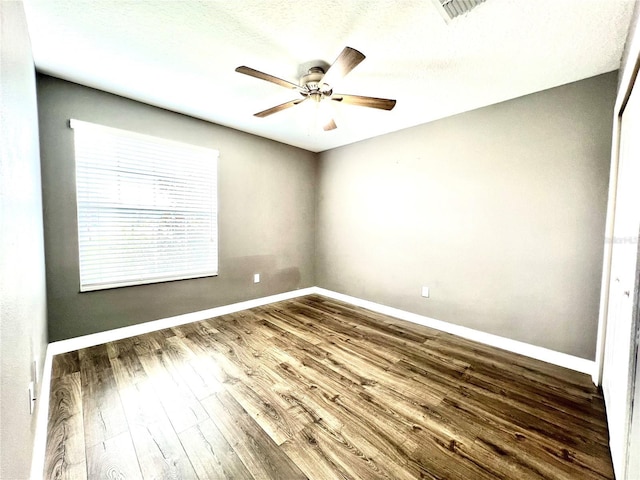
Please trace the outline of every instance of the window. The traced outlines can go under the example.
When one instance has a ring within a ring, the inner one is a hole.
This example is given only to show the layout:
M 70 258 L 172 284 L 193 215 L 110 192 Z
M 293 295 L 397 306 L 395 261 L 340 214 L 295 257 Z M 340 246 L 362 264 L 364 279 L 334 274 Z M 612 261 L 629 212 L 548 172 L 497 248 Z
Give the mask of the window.
M 89 291 L 124 286 L 217 275 L 218 268 L 217 227 L 217 151 L 210 149 L 75 120 L 71 120 L 71 126 L 74 130 L 80 278 L 80 291 Z

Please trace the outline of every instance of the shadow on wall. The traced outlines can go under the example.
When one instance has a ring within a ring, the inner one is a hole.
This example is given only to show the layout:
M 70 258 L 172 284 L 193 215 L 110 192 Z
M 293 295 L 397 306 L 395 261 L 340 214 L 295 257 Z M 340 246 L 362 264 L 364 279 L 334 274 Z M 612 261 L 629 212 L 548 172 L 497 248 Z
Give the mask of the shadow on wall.
M 234 283 L 246 284 L 247 279 L 252 279 L 254 274 L 260 274 L 260 284 L 263 285 L 261 291 L 273 291 L 284 292 L 299 289 L 301 285 L 301 276 L 300 269 L 296 267 L 279 268 L 277 264 L 277 257 L 274 255 L 256 255 L 250 256 L 236 257 L 222 260 L 219 269 L 219 275 L 224 277 Z

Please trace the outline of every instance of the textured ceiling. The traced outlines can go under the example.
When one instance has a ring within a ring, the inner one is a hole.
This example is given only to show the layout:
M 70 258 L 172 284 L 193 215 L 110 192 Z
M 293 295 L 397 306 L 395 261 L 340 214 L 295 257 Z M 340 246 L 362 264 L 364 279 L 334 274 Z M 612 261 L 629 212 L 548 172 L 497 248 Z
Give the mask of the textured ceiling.
M 317 152 L 617 69 L 619 65 L 634 0 L 488 0 L 467 14 L 446 24 L 432 0 L 326 0 L 317 3 L 292 0 L 123 1 L 119 0 L 24 0 L 36 67 L 41 72 Z M 298 97 L 297 92 L 234 72 L 235 67 L 245 65 L 297 83 L 300 75 L 312 65 L 332 62 L 346 45 L 360 50 L 367 58 L 334 89 L 345 93 L 398 99 L 395 109 L 390 112 L 334 103 L 337 130 L 326 132 L 314 130 L 311 101 L 263 119 L 252 114 Z

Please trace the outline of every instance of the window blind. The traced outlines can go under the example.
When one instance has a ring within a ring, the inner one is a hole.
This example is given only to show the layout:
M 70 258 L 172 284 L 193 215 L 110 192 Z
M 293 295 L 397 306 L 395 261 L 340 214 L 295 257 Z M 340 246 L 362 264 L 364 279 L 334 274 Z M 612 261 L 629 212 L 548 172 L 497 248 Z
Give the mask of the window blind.
M 217 150 L 210 149 L 71 119 L 70 125 L 74 130 L 80 278 L 80 291 L 84 291 L 216 275 L 218 270 L 217 211 Z

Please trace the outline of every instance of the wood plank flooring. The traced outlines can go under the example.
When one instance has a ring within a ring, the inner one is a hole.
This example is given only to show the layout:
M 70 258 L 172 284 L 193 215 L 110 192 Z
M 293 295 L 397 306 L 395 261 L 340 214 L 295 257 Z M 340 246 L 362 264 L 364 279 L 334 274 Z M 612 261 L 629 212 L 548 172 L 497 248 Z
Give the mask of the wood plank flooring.
M 76 351 L 54 357 L 44 478 L 51 479 L 387 479 L 613 479 L 603 401 L 587 376 L 325 298 L 312 295 Z

